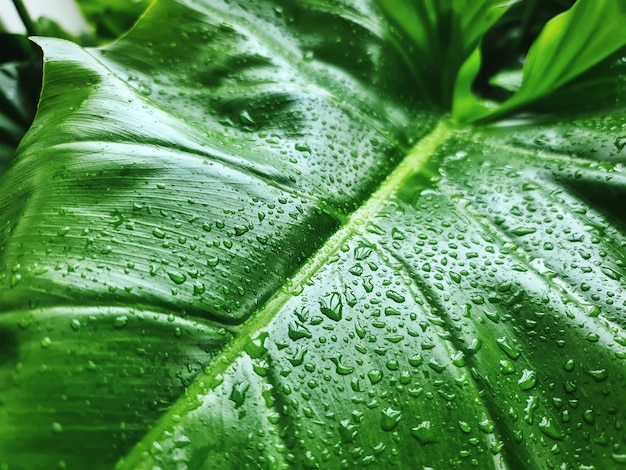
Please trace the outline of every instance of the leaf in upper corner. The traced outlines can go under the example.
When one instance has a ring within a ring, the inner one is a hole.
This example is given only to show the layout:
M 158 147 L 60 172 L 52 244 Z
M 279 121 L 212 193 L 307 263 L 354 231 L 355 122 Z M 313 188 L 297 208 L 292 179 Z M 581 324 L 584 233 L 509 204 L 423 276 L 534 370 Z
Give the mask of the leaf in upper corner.
M 522 71 L 522 78 L 519 87 L 511 97 L 502 103 L 481 101 L 473 92 L 472 85 L 478 73 L 481 62 L 480 47 L 476 48 L 461 68 L 455 84 L 453 114 L 455 118 L 464 121 L 475 121 L 495 118 L 532 104 L 551 95 L 622 48 L 626 45 L 626 30 L 623 26 L 626 22 L 626 4 L 620 0 L 578 0 L 569 10 L 557 16 L 548 22 L 529 50 Z
M 426 97 L 445 110 L 450 106 L 455 77 L 459 69 L 469 54 L 477 45 L 483 35 L 517 0 L 482 0 L 478 1 L 456 0 L 411 2 L 407 0 L 381 0 L 380 3 L 387 13 L 408 37 L 405 43 L 409 44 L 407 59 L 418 72 L 414 78 L 422 93 L 426 93 Z
M 126 37 L 103 49 L 84 49 L 64 41 L 40 39 L 45 52 L 45 79 L 39 111 L 14 164 L 0 182 L 0 466 L 34 468 L 99 466 L 103 468 L 337 468 L 346 467 L 609 468 L 625 461 L 623 382 L 626 354 L 623 311 L 626 227 L 620 205 L 624 195 L 624 68 L 610 67 L 602 86 L 611 87 L 614 100 L 558 119 L 552 115 L 499 121 L 490 126 L 461 126 L 432 111 L 414 81 L 416 52 L 375 2 L 227 2 L 193 1 L 157 2 Z
M 150 5 L 150 0 L 104 0 L 90 1 L 78 0 L 77 3 L 83 14 L 89 23 L 94 27 L 96 35 L 101 42 L 106 42 L 116 39 L 131 28 L 137 19 L 146 9 Z
M 6 169 L 13 159 L 17 146 L 31 124 L 35 113 L 39 92 L 41 80 L 40 54 L 35 50 L 25 37 L 15 35 L 1 34 L 0 39 L 5 47 L 0 58 L 0 174 Z

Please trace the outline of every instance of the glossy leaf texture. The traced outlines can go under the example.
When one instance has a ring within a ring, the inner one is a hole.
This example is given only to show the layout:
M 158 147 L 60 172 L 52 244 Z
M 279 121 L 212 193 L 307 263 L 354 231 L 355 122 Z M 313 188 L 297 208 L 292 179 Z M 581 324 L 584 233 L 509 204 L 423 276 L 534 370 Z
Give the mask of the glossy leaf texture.
M 626 156 L 625 61 L 615 57 L 609 65 L 613 100 L 595 104 L 595 113 L 564 118 L 545 114 L 481 127 L 459 126 L 438 115 L 414 82 L 419 73 L 404 46 L 404 37 L 374 2 L 273 2 L 157 1 L 126 37 L 106 48 L 86 50 L 64 40 L 38 39 L 45 52 L 43 92 L 36 120 L 22 143 L 16 160 L 0 182 L 0 466 L 15 468 L 297 468 L 387 467 L 498 468 L 613 467 L 626 461 L 624 379 L 626 351 L 624 328 L 625 223 L 619 204 L 626 191 L 622 164 Z

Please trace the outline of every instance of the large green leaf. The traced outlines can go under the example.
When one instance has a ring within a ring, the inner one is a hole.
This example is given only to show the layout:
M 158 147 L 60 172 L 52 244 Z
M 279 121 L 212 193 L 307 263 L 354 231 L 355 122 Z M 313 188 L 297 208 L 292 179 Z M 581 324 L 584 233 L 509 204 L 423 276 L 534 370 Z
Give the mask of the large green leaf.
M 556 117 L 546 99 L 534 115 L 480 127 L 455 124 L 425 103 L 433 102 L 420 87 L 419 52 L 376 2 L 299 1 L 228 2 L 179 0 L 156 2 L 126 38 L 102 49 L 84 49 L 63 40 L 37 39 L 45 52 L 44 83 L 38 114 L 0 188 L 0 468 L 346 468 L 359 466 L 418 468 L 612 468 L 626 461 L 625 330 L 626 225 L 618 204 L 626 193 L 623 165 L 626 155 L 625 61 L 614 55 L 603 65 L 602 86 L 611 99 L 580 104 L 595 113 Z

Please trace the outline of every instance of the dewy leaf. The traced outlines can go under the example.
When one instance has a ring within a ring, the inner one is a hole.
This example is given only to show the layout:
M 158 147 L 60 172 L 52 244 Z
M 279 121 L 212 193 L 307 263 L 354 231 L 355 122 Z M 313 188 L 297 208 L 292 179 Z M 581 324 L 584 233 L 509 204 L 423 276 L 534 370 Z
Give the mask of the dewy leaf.
M 621 0 L 578 0 L 569 10 L 557 16 L 548 22 L 529 50 L 523 69 L 521 86 L 511 98 L 500 104 L 481 103 L 472 93 L 471 84 L 476 76 L 480 65 L 480 55 L 478 47 L 462 67 L 456 82 L 453 115 L 459 120 L 472 121 L 500 116 L 546 97 L 608 57 L 626 45 L 626 4 Z
M 626 103 L 624 62 L 611 69 L 616 98 L 596 111 L 548 121 L 507 121 L 488 126 L 460 126 L 430 112 L 415 85 L 410 52 L 375 2 L 277 1 L 249 2 L 157 1 L 127 36 L 107 48 L 86 50 L 64 40 L 38 39 L 45 52 L 44 86 L 36 120 L 21 145 L 18 157 L 0 183 L 0 468 L 333 468 L 369 466 L 376 468 L 612 468 L 626 460 L 625 331 L 626 225 L 620 203 L 626 195 Z

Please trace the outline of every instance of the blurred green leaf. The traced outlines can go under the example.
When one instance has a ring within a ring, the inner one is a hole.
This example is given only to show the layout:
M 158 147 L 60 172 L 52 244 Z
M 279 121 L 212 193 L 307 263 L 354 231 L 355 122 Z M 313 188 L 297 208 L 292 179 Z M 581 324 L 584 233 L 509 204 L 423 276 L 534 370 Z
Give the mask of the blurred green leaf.
M 557 16 L 548 22 L 537 39 L 533 43 L 524 62 L 521 86 L 510 98 L 501 103 L 484 103 L 474 95 L 471 85 L 478 74 L 480 63 L 480 51 L 477 47 L 463 66 L 457 78 L 454 94 L 453 114 L 456 119 L 467 121 L 490 119 L 509 113 L 549 96 L 579 76 L 626 46 L 626 3 L 620 0 L 579 0 L 568 11 Z
M 18 144 L 32 122 L 36 109 L 41 83 L 41 54 L 24 37 L 6 34 L 1 34 L 0 39 L 5 47 L 0 57 L 0 174 L 6 169 L 13 159 Z
M 481 38 L 511 6 L 519 0 L 481 0 L 477 1 L 459 0 L 446 0 L 442 1 L 428 0 L 416 2 L 408 0 L 380 0 L 380 3 L 389 15 L 408 36 L 408 49 L 412 54 L 409 60 L 414 61 L 413 68 L 417 71 L 415 79 L 428 98 L 445 109 L 450 108 L 455 76 L 468 55 L 478 44 Z
M 116 39 L 127 31 L 150 4 L 150 0 L 76 0 L 84 16 L 90 24 L 94 27 L 97 38 L 102 42 L 107 42 Z

